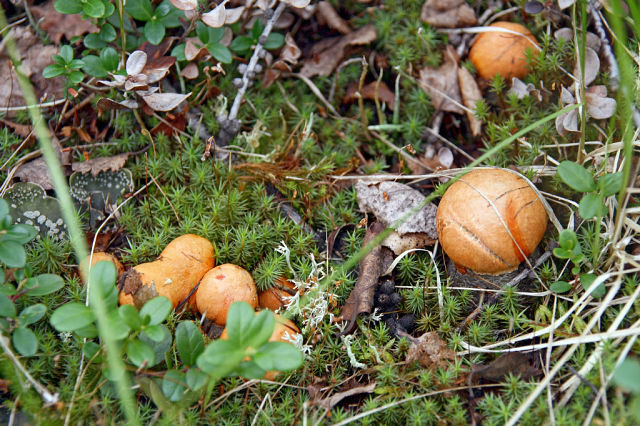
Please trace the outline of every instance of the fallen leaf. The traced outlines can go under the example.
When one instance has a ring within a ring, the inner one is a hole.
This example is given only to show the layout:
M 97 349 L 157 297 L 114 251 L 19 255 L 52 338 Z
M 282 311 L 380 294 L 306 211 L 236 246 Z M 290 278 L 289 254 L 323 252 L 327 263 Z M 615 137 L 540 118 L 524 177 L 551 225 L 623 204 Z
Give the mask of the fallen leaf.
M 584 78 L 584 86 L 587 86 L 593 82 L 597 76 L 599 72 L 600 68 L 600 62 L 599 58 L 597 54 L 594 50 L 590 48 L 586 48 L 585 51 Z M 573 72 L 576 77 L 580 78 L 581 72 L 580 61 L 578 60 L 575 65 Z
M 588 115 L 596 119 L 606 119 L 611 117 L 616 110 L 617 104 L 615 99 L 607 97 L 607 90 L 605 86 L 594 86 L 587 89 L 585 95 L 585 102 Z
M 293 66 L 297 65 L 299 59 L 301 55 L 301 51 L 290 34 L 289 32 L 285 36 L 285 44 L 281 50 L 279 58 L 272 64 L 270 68 L 265 71 L 262 82 L 264 88 L 268 88 L 274 81 L 278 79 L 283 72 L 290 72 Z
M 69 41 L 74 37 L 82 36 L 87 33 L 97 33 L 100 29 L 94 25 L 90 19 L 83 19 L 82 14 L 63 14 L 57 11 L 54 7 L 54 1 L 44 3 L 42 6 L 31 6 L 30 9 L 40 28 L 45 31 L 53 44 L 59 44 L 63 36 Z
M 314 47 L 315 52 L 310 58 L 306 59 L 300 73 L 306 77 L 321 76 L 329 76 L 342 60 L 345 54 L 346 48 L 350 46 L 365 45 L 375 41 L 377 34 L 374 26 L 370 24 L 356 31 L 335 39 L 326 39 L 320 42 Z
M 458 81 L 461 95 L 464 105 L 472 111 L 465 111 L 471 128 L 472 134 L 475 137 L 481 136 L 482 131 L 482 122 L 477 118 L 473 112 L 476 106 L 477 102 L 483 99 L 482 94 L 475 79 L 467 69 L 463 67 L 458 67 Z
M 52 56 L 59 53 L 58 48 L 52 45 L 44 46 L 26 25 L 11 28 L 10 35 L 16 43 L 17 48 L 22 60 L 20 67 L 22 71 L 32 82 L 38 98 L 42 98 L 46 94 L 48 98 L 58 99 L 64 96 L 65 79 L 61 76 L 50 79 L 45 79 L 42 74 L 45 67 L 53 63 Z M 24 106 L 25 103 L 16 72 L 5 48 L 0 53 L 0 75 L 4 76 L 0 82 L 0 108 Z
M 25 138 L 31 135 L 33 130 L 31 125 L 25 125 L 12 122 L 4 119 L 0 119 L 0 123 L 4 124 L 7 127 L 11 129 L 13 133 L 24 138 Z
M 387 181 L 380 182 L 364 181 L 358 181 L 355 186 L 359 208 L 364 211 L 374 214 L 383 225 L 390 227 L 412 210 L 424 202 L 425 196 L 418 191 L 404 184 Z M 433 203 L 428 203 L 397 227 L 396 231 L 402 235 L 409 233 L 423 233 L 432 239 L 437 239 L 436 227 L 435 223 L 436 207 Z
M 464 113 L 463 109 L 458 105 L 449 99 L 461 104 L 461 99 L 458 78 L 458 66 L 457 55 L 452 46 L 447 45 L 444 56 L 444 62 L 439 68 L 435 69 L 430 67 L 426 67 L 420 70 L 420 77 L 418 82 L 422 89 L 430 95 L 434 107 L 438 110 L 452 112 L 460 114 Z
M 391 110 L 395 110 L 395 95 L 383 81 L 379 83 L 376 81 L 363 86 L 361 93 L 362 98 L 374 101 L 376 98 L 376 91 L 377 93 L 378 102 L 387 104 Z M 352 82 L 348 87 L 344 98 L 343 99 L 343 103 L 349 103 L 357 101 L 358 83 Z
M 221 27 L 225 24 L 226 14 L 226 10 L 224 4 L 225 3 L 221 3 L 212 10 L 208 12 L 201 15 L 201 20 L 207 25 L 213 28 L 217 28 Z
M 440 337 L 436 332 L 428 332 L 417 338 L 410 338 L 411 344 L 407 352 L 406 362 L 411 363 L 416 361 L 422 366 L 426 368 L 436 368 L 441 367 L 445 368 L 450 365 L 452 361 L 456 358 L 455 354 Z
M 421 20 L 435 27 L 442 28 L 455 28 L 476 25 L 477 19 L 474 10 L 463 0 L 428 0 L 423 5 L 421 12 Z
M 90 172 L 94 176 L 104 171 L 117 171 L 123 168 L 130 154 L 129 152 L 107 157 L 101 157 L 81 162 L 74 162 L 72 165 L 72 172 L 86 173 Z
M 124 100 L 120 102 L 115 101 L 108 98 L 100 98 L 97 103 L 98 108 L 103 111 L 116 110 L 120 110 L 137 109 L 140 105 L 134 100 Z
M 184 68 L 179 74 L 189 80 L 197 78 L 199 74 L 199 69 L 197 65 L 198 64 L 192 63 L 187 64 Z
M 424 247 L 429 245 L 433 245 L 437 240 L 429 237 L 426 233 L 410 233 L 402 235 L 394 231 L 382 242 L 382 246 L 389 248 L 395 255 L 399 255 L 404 252 L 410 250 Z
M 352 30 L 344 19 L 339 15 L 330 2 L 326 1 L 322 1 L 317 3 L 317 15 L 321 23 L 326 25 L 331 28 L 343 34 L 349 34 Z
M 155 136 L 160 133 L 161 133 L 167 136 L 171 136 L 185 130 L 186 128 L 186 118 L 183 113 L 175 114 L 168 113 L 164 120 L 162 121 L 151 130 L 151 134 Z
M 362 313 L 371 313 L 374 302 L 375 293 L 378 286 L 378 280 L 384 269 L 383 260 L 383 251 L 382 246 L 378 245 L 363 257 L 359 265 L 359 275 L 357 281 L 341 311 L 340 316 L 343 321 L 349 321 L 342 334 L 348 334 L 355 328 L 357 316 Z M 374 222 L 367 230 L 362 245 L 364 247 L 386 228 L 379 222 Z
M 318 400 L 315 404 L 326 409 L 330 410 L 334 407 L 341 401 L 347 397 L 364 393 L 374 393 L 376 386 L 376 382 L 369 383 L 371 384 L 355 387 L 345 391 L 339 392 L 334 394 L 329 397 Z
M 196 9 L 198 4 L 197 0 L 170 0 L 171 4 L 180 10 L 187 11 Z
M 526 381 L 534 377 L 540 376 L 542 372 L 535 364 L 536 357 L 535 353 L 509 352 L 500 356 L 486 366 L 478 365 L 472 367 L 472 373 L 475 378 L 482 378 L 494 382 L 501 382 L 508 374 L 519 375 L 521 380 Z
M 169 93 L 156 93 L 142 97 L 146 104 L 155 111 L 169 111 L 177 107 L 181 103 L 188 98 L 191 94 L 191 92 L 187 94 Z
M 45 190 L 50 190 L 54 189 L 50 173 L 45 161 L 43 158 L 38 158 L 21 165 L 15 172 L 14 176 L 24 182 L 31 182 L 40 185 Z
M 516 77 L 512 77 L 512 84 L 510 90 L 506 93 L 509 95 L 515 95 L 518 99 L 522 99 L 527 96 L 529 96 L 536 91 L 536 87 L 531 83 L 526 84 L 521 80 Z M 540 93 L 537 93 L 537 100 L 541 101 Z

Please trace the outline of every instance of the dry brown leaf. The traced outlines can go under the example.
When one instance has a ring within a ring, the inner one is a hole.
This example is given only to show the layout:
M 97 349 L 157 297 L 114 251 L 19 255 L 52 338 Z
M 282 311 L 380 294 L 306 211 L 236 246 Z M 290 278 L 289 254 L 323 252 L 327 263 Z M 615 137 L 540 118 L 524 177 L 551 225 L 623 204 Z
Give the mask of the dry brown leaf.
M 129 152 L 107 157 L 101 157 L 81 162 L 74 162 L 72 165 L 73 172 L 87 173 L 90 172 L 94 176 L 103 171 L 117 171 L 123 168 L 130 154 Z
M 24 182 L 29 182 L 38 184 L 45 190 L 50 190 L 54 189 L 50 173 L 45 161 L 43 158 L 39 158 L 21 165 L 15 172 L 14 176 Z
M 51 79 L 46 79 L 41 75 L 45 67 L 53 63 L 52 56 L 58 53 L 58 48 L 52 45 L 44 46 L 28 27 L 18 26 L 10 30 L 11 37 L 15 40 L 17 47 L 22 59 L 21 70 L 32 82 L 38 98 L 42 98 L 46 94 L 49 99 L 53 98 L 58 99 L 64 96 L 64 77 L 58 77 Z M 0 81 L 0 108 L 23 106 L 25 103 L 16 73 L 5 49 L 0 52 L 0 73 L 3 77 Z
M 414 208 L 422 204 L 426 198 L 420 192 L 406 185 L 400 183 L 387 181 L 380 182 L 364 181 L 358 181 L 355 186 L 359 208 L 364 211 L 374 214 L 379 221 L 386 226 L 392 226 Z M 410 233 L 424 233 L 432 239 L 437 239 L 435 220 L 436 206 L 432 203 L 428 203 L 418 211 L 396 229 L 398 233 L 402 235 Z
M 433 104 L 436 110 L 452 112 L 460 114 L 464 113 L 463 109 L 448 98 L 453 99 L 456 103 L 461 103 L 460 91 L 458 81 L 458 68 L 457 55 L 452 46 L 447 45 L 444 56 L 444 63 L 437 69 L 426 67 L 420 70 L 420 77 L 418 81 L 419 85 L 430 95 Z
M 542 374 L 541 369 L 535 366 L 535 353 L 510 352 L 503 354 L 487 365 L 473 366 L 472 371 L 474 378 L 482 378 L 494 382 L 500 382 L 509 374 L 519 375 L 521 380 L 525 381 L 531 378 L 536 377 Z
M 197 64 L 193 63 L 188 63 L 180 73 L 180 75 L 184 77 L 189 80 L 197 78 L 199 74 L 199 70 Z
M 379 83 L 376 81 L 363 86 L 361 96 L 365 99 L 374 101 L 376 98 L 376 91 L 377 93 L 377 98 L 380 103 L 384 103 L 388 105 L 389 109 L 394 110 L 395 106 L 395 95 L 383 81 Z M 358 83 L 352 82 L 347 88 L 346 96 L 343 99 L 343 103 L 348 103 L 357 101 Z
M 465 111 L 471 128 L 472 134 L 475 137 L 481 136 L 482 131 L 482 122 L 477 118 L 473 112 L 477 102 L 483 99 L 482 94 L 475 79 L 467 69 L 463 67 L 458 67 L 458 81 L 461 95 L 464 105 L 472 111 Z
M 421 20 L 433 26 L 441 28 L 455 28 L 476 25 L 477 19 L 474 10 L 463 0 L 428 0 L 423 5 L 421 12 Z
M 343 321 L 349 321 L 342 334 L 346 334 L 351 332 L 355 326 L 355 321 L 358 315 L 362 313 L 371 313 L 373 305 L 375 293 L 378 286 L 378 279 L 384 270 L 383 253 L 383 248 L 379 245 L 371 250 L 360 262 L 358 279 L 346 302 L 342 308 L 340 316 Z M 379 222 L 374 222 L 367 230 L 362 245 L 364 247 L 386 228 Z
M 0 119 L 0 123 L 4 124 L 7 127 L 11 129 L 13 133 L 24 138 L 25 138 L 31 135 L 33 130 L 31 125 L 25 125 L 12 122 L 4 119 Z
M 116 110 L 120 110 L 137 109 L 140 105 L 134 100 L 130 99 L 119 102 L 112 100 L 108 98 L 101 98 L 97 103 L 98 108 L 103 111 Z
M 326 1 L 322 1 L 317 4 L 317 14 L 319 19 L 321 23 L 325 24 L 329 27 L 343 34 L 349 34 L 352 30 L 344 19 L 339 15 L 330 2 Z
M 307 77 L 320 76 L 329 76 L 342 60 L 344 56 L 346 48 L 349 46 L 366 45 L 376 40 L 377 34 L 374 25 L 367 25 L 358 30 L 336 39 L 326 39 L 316 44 L 312 50 L 312 56 L 304 61 L 304 65 L 300 72 L 303 75 Z
M 434 244 L 437 240 L 429 237 L 426 233 L 410 233 L 402 235 L 394 231 L 382 242 L 382 246 L 389 248 L 395 255 L 399 255 L 405 251 L 420 248 Z
M 145 102 L 149 107 L 155 111 L 169 111 L 177 107 L 181 103 L 187 99 L 191 95 L 191 91 L 187 94 L 171 93 L 155 93 L 148 95 L 142 97 Z
M 448 348 L 446 342 L 444 342 L 436 332 L 428 332 L 416 339 L 414 338 L 410 339 L 412 343 L 407 353 L 406 362 L 411 363 L 417 361 L 422 366 L 428 368 L 435 368 L 442 367 L 446 368 L 455 358 L 455 352 Z
M 329 397 L 321 399 L 316 402 L 316 405 L 326 408 L 328 410 L 330 410 L 338 404 L 342 400 L 347 397 L 364 393 L 373 393 L 376 387 L 376 382 L 369 383 L 371 384 L 351 388 L 351 389 L 333 394 Z
M 83 19 L 82 14 L 63 14 L 58 12 L 54 7 L 54 1 L 44 3 L 42 6 L 32 6 L 30 10 L 39 23 L 39 27 L 46 32 L 50 40 L 55 44 L 59 44 L 63 36 L 69 41 L 74 37 L 81 36 L 87 33 L 99 32 L 99 28 L 94 25 L 90 19 Z

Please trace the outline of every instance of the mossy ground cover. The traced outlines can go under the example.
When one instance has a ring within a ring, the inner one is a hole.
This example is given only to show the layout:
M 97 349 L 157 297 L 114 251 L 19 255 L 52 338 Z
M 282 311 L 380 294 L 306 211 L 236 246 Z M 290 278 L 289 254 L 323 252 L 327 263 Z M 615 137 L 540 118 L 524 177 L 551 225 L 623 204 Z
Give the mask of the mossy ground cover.
M 434 330 L 458 356 L 453 361 L 430 369 L 405 361 L 412 340 L 395 334 L 375 316 L 359 318 L 352 338 L 345 339 L 334 321 L 358 277 L 357 269 L 343 270 L 339 266 L 360 251 L 365 233 L 354 187 L 334 176 L 377 173 L 412 174 L 407 162 L 366 125 L 401 124 L 380 133 L 398 147 L 422 154 L 432 143 L 424 132 L 436 112 L 427 93 L 410 78 L 399 78 L 397 115 L 372 101 L 335 104 L 340 116 L 332 115 L 303 80 L 291 75 L 264 89 L 259 83 L 249 89 L 239 115 L 243 132 L 218 156 L 202 161 L 206 145 L 191 129 L 171 136 L 155 135 L 147 152 L 131 156 L 126 165 L 133 173 L 135 189 L 145 188 L 124 204 L 117 214 L 109 248 L 128 267 L 154 259 L 173 238 L 190 232 L 213 242 L 217 264 L 236 263 L 251 272 L 259 290 L 269 289 L 281 278 L 304 281 L 324 274 L 328 314 L 308 328 L 309 312 L 295 311 L 292 319 L 302 327 L 307 350 L 303 367 L 269 382 L 232 377 L 223 379 L 209 396 L 186 406 L 165 405 L 136 385 L 136 415 L 141 423 L 226 424 L 343 424 L 356 418 L 360 424 L 505 424 L 522 404 L 527 404 L 521 424 L 576 424 L 584 420 L 597 395 L 592 420 L 606 424 L 634 424 L 629 393 L 607 383 L 622 351 L 636 353 L 640 348 L 629 336 L 589 341 L 588 336 L 610 329 L 631 329 L 638 320 L 637 276 L 625 262 L 616 258 L 616 246 L 626 237 L 630 255 L 636 240 L 617 218 L 626 216 L 636 226 L 637 217 L 623 211 L 638 204 L 634 197 L 619 205 L 612 201 L 600 224 L 575 215 L 581 195 L 563 183 L 554 170 L 561 160 L 575 160 L 580 141 L 597 141 L 586 152 L 621 141 L 630 123 L 620 110 L 612 119 L 583 125 L 581 134 L 558 135 L 551 120 L 538 126 L 521 139 L 494 153 L 483 165 L 520 168 L 553 203 L 554 212 L 562 224 L 572 223 L 586 259 L 583 271 L 606 276 L 607 289 L 620 286 L 602 309 L 601 299 L 579 300 L 585 289 L 575 282 L 570 292 L 561 295 L 547 290 L 555 281 L 575 279 L 564 260 L 552 257 L 537 267 L 538 280 L 531 289 L 505 288 L 495 304 L 482 307 L 481 313 L 463 327 L 458 327 L 479 304 L 477 290 L 460 288 L 450 279 L 443 251 L 409 253 L 399 261 L 392 275 L 402 299 L 397 312 L 414 314 L 413 337 Z M 125 422 L 114 386 L 105 378 L 103 363 L 81 360 L 83 340 L 68 333 L 57 333 L 45 319 L 34 326 L 39 342 L 36 356 L 19 358 L 31 375 L 44 386 L 59 394 L 60 403 L 47 407 L 7 356 L 0 358 L 3 404 L 8 412 L 24 412 L 34 424 Z M 541 51 L 531 58 L 531 74 L 524 80 L 540 88 L 542 99 L 509 93 L 510 83 L 498 78 L 491 80 L 475 113 L 485 125 L 482 137 L 472 138 L 463 116 L 448 115 L 440 133 L 474 158 L 520 130 L 562 109 L 558 87 L 573 84 L 565 70 L 572 70 L 579 53 L 574 44 L 551 36 L 544 16 L 522 14 L 523 2 L 515 1 L 511 18 L 526 22 L 540 42 Z M 370 48 L 385 66 L 376 70 L 382 82 L 394 91 L 399 72 L 411 74 L 424 66 L 439 66 L 449 35 L 420 22 L 421 0 L 396 0 L 376 3 L 332 2 L 355 28 L 373 23 L 379 36 Z M 538 346 L 553 340 L 586 338 L 582 343 L 537 351 L 536 376 L 522 380 L 513 368 L 496 380 L 471 381 L 470 372 L 495 360 L 499 353 L 467 350 L 513 339 L 553 326 L 553 331 L 540 333 L 526 342 Z M 41 239 L 29 245 L 27 263 L 34 272 L 60 274 L 66 281 L 62 291 L 38 299 L 52 311 L 68 302 L 85 302 L 86 290 L 79 278 L 70 242 Z M 132 113 L 120 111 L 98 117 L 98 126 L 109 127 L 109 143 L 73 150 L 74 162 L 141 150 L 150 142 Z M 213 80 L 222 97 L 201 104 L 201 125 L 211 134 L 218 134 L 221 99 L 235 97 L 236 62 Z M 362 64 L 353 62 L 335 76 L 312 79 L 319 92 L 344 99 L 349 83 L 361 81 Z M 0 134 L 0 180 L 6 180 L 14 163 L 34 146 L 12 155 L 24 139 L 5 126 Z M 142 370 L 126 364 L 130 375 L 158 380 L 166 370 L 181 367 L 175 344 L 157 366 Z M 618 145 L 605 155 L 594 155 L 586 167 L 597 177 L 607 172 L 607 163 L 618 166 L 622 150 Z M 348 396 L 329 410 L 315 403 L 318 399 L 375 381 L 375 391 Z M 172 312 L 165 325 L 172 331 L 182 319 L 199 319 L 193 312 Z M 330 258 L 326 258 L 327 236 L 342 226 L 338 246 Z M 558 387 L 577 376 L 579 384 L 568 401 L 560 402 L 567 389 Z M 540 246 L 551 251 L 557 243 L 558 232 L 550 228 Z M 542 392 L 534 393 L 553 365 L 563 366 Z M 426 194 L 439 187 L 442 181 L 435 179 L 416 184 Z M 20 111 L 10 119 L 18 124 L 29 124 L 28 116 Z M 161 122 L 155 116 L 142 116 L 148 130 Z M 186 81 L 185 92 L 197 91 L 201 80 Z M 596 84 L 611 85 L 607 71 L 599 73 Z M 299 42 L 314 43 L 322 34 L 299 36 Z M 61 110 L 47 110 L 50 122 L 60 119 Z M 62 143 L 70 148 L 81 143 L 73 135 Z M 469 161 L 463 156 L 455 156 L 461 167 Z M 554 323 L 568 313 L 568 317 L 557 329 Z M 561 359 L 572 348 L 569 359 Z

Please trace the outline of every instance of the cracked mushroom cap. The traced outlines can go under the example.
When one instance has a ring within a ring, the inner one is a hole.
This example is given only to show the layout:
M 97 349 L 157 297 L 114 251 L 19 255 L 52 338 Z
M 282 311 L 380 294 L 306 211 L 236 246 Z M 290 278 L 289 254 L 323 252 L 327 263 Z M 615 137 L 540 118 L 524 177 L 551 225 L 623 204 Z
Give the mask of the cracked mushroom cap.
M 529 69 L 526 57 L 526 50 L 531 49 L 536 53 L 539 45 L 530 31 L 522 25 L 511 22 L 502 21 L 493 23 L 490 27 L 502 28 L 522 35 L 513 34 L 497 31 L 489 31 L 480 34 L 470 49 L 468 56 L 481 77 L 489 80 L 499 74 L 509 83 L 513 77 L 523 78 L 529 73 Z
M 481 274 L 502 274 L 516 269 L 521 262 L 532 253 L 543 237 L 547 226 L 547 215 L 544 207 L 537 194 L 526 180 L 514 173 L 503 169 L 477 169 L 465 175 L 449 187 L 443 196 L 438 208 L 436 219 L 438 237 L 444 251 L 460 269 L 465 268 Z

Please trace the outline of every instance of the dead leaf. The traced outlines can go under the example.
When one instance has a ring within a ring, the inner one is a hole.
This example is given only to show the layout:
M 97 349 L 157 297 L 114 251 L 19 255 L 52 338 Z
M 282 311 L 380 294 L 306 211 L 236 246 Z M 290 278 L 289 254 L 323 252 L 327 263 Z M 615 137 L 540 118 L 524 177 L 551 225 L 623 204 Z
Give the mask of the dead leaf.
M 30 9 L 39 25 L 40 29 L 44 30 L 53 44 L 59 44 L 63 36 L 69 41 L 74 37 L 82 36 L 87 33 L 97 33 L 100 29 L 94 25 L 90 19 L 83 19 L 82 14 L 63 14 L 57 11 L 54 7 L 54 2 L 50 1 L 45 3 L 41 6 L 31 6 Z
M 377 93 L 377 98 L 380 103 L 384 103 L 388 105 L 390 110 L 394 110 L 395 106 L 395 95 L 383 81 L 379 83 L 376 81 L 363 86 L 361 94 L 362 98 L 374 101 L 376 98 L 376 91 Z M 358 90 L 358 83 L 353 82 L 348 85 L 344 99 L 343 97 L 343 103 L 347 103 L 356 102 L 358 98 L 357 94 Z
M 168 113 L 164 120 L 159 123 L 151 130 L 151 134 L 155 136 L 160 133 L 164 134 L 167 136 L 171 136 L 185 130 L 186 128 L 186 118 L 184 113 L 172 114 Z
M 195 10 L 196 9 L 198 4 L 197 0 L 170 0 L 171 4 L 175 6 L 177 9 L 185 11 Z
M 212 10 L 208 12 L 201 15 L 201 20 L 207 25 L 213 28 L 217 28 L 221 27 L 225 24 L 226 16 L 226 10 L 223 2 Z
M 374 393 L 376 386 L 376 382 L 369 383 L 371 384 L 351 388 L 351 389 L 333 394 L 329 397 L 318 400 L 315 404 L 326 409 L 330 410 L 334 407 L 341 401 L 347 397 L 364 393 Z
M 452 46 L 447 45 L 444 56 L 444 63 L 437 69 L 426 67 L 420 70 L 420 77 L 418 82 L 422 89 L 430 95 L 433 104 L 436 110 L 452 112 L 460 114 L 464 113 L 463 109 L 449 99 L 461 104 L 460 91 L 458 81 L 458 60 L 456 52 Z
M 45 190 L 50 190 L 54 189 L 50 173 L 45 161 L 43 158 L 38 158 L 21 165 L 15 172 L 14 176 L 24 182 L 29 182 L 38 184 Z
M 31 125 L 25 125 L 12 122 L 4 119 L 0 119 L 0 123 L 4 124 L 7 127 L 11 129 L 13 133 L 24 138 L 25 138 L 31 135 L 33 130 Z
M 376 40 L 377 34 L 374 26 L 370 24 L 354 32 L 348 34 L 339 38 L 330 39 L 326 39 L 316 44 L 312 50 L 315 52 L 310 58 L 306 59 L 300 73 L 306 77 L 321 76 L 329 76 L 342 60 L 345 54 L 346 48 L 350 46 L 365 45 L 370 43 Z
M 436 332 L 428 332 L 417 338 L 410 338 L 412 344 L 408 350 L 406 358 L 406 363 L 411 363 L 416 361 L 422 366 L 428 368 L 436 368 L 441 367 L 446 368 L 456 357 L 455 352 L 448 348 L 446 342 L 444 342 Z
M 542 372 L 539 368 L 534 365 L 536 358 L 535 353 L 509 352 L 500 356 L 486 366 L 480 365 L 473 366 L 472 371 L 474 378 L 482 378 L 494 382 L 501 382 L 509 374 L 519 375 L 521 380 L 526 381 L 534 377 L 540 376 Z
M 169 111 L 177 107 L 181 103 L 188 98 L 191 94 L 191 92 L 187 94 L 169 93 L 156 93 L 142 97 L 146 104 L 155 111 Z
M 378 220 L 387 227 L 391 227 L 413 209 L 424 202 L 425 196 L 418 191 L 406 185 L 400 183 L 387 181 L 380 182 L 364 181 L 358 181 L 355 186 L 359 208 L 364 211 L 374 214 Z M 435 223 L 436 207 L 433 203 L 428 203 L 406 221 L 397 227 L 397 232 L 402 235 L 409 233 L 423 233 L 433 239 L 437 239 L 436 227 Z
M 180 75 L 184 77 L 189 80 L 197 78 L 199 74 L 199 69 L 196 63 L 188 63 L 180 73 Z
M 482 94 L 475 79 L 467 69 L 463 67 L 458 67 L 458 81 L 461 95 L 464 105 L 472 111 L 469 111 L 465 111 L 471 128 L 472 134 L 475 137 L 481 136 L 482 131 L 482 122 L 477 118 L 473 112 L 476 106 L 477 102 L 483 99 Z
M 427 0 L 423 5 L 421 12 L 421 20 L 435 27 L 442 28 L 455 28 L 477 25 L 477 19 L 474 10 L 463 0 Z
M 326 25 L 331 28 L 343 34 L 349 34 L 352 30 L 344 19 L 339 15 L 330 2 L 326 1 L 322 1 L 317 3 L 317 15 L 321 23 Z
M 274 81 L 278 79 L 283 72 L 290 72 L 293 66 L 297 65 L 299 59 L 301 55 L 301 51 L 290 34 L 289 32 L 285 36 L 285 45 L 281 50 L 279 58 L 272 64 L 270 68 L 266 70 L 262 80 L 263 87 L 268 88 Z
M 116 110 L 120 110 L 137 109 L 140 105 L 134 100 L 130 99 L 119 102 L 112 100 L 108 98 L 100 98 L 97 103 L 98 108 L 103 111 Z
M 52 56 L 59 53 L 58 48 L 52 45 L 44 46 L 26 25 L 11 28 L 10 33 L 15 42 L 22 60 L 20 67 L 21 71 L 30 79 L 34 86 L 37 97 L 41 99 L 46 94 L 49 99 L 53 98 L 58 99 L 64 96 L 65 79 L 61 77 L 56 77 L 52 79 L 46 79 L 41 75 L 45 67 L 53 63 Z M 3 77 L 0 81 L 0 108 L 24 106 L 25 103 L 16 73 L 5 48 L 0 53 L 0 73 Z
M 81 162 L 74 162 L 72 165 L 72 172 L 86 173 L 90 172 L 94 176 L 103 171 L 117 171 L 123 168 L 130 154 L 129 152 L 107 157 L 101 157 Z
M 523 98 L 532 94 L 537 94 L 536 98 L 540 101 L 542 100 L 539 92 L 537 91 L 535 86 L 531 83 L 526 84 L 521 80 L 516 77 L 513 77 L 511 87 L 507 94 L 510 95 L 515 95 L 519 99 L 523 99 Z
M 362 313 L 370 313 L 373 307 L 375 292 L 378 286 L 378 280 L 383 271 L 383 248 L 379 245 L 371 250 L 361 261 L 359 267 L 359 275 L 356 283 L 342 309 L 340 315 L 341 319 L 349 322 L 341 334 L 347 334 L 351 332 L 355 326 L 355 321 L 358 315 Z M 374 222 L 367 230 L 362 245 L 364 247 L 386 228 L 379 222 Z

